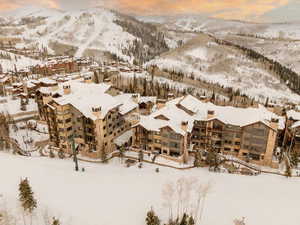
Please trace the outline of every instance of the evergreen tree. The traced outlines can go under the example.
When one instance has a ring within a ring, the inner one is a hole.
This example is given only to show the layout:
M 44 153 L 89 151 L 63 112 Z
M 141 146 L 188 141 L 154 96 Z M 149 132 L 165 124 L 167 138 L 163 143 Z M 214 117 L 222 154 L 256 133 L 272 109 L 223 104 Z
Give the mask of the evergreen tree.
M 195 154 L 194 165 L 196 167 L 200 167 L 201 158 L 200 153 L 198 150 Z
M 30 186 L 27 178 L 23 179 L 22 179 L 19 185 L 19 199 L 23 208 L 25 212 L 27 212 L 31 214 L 33 211 L 37 206 L 37 202 L 34 197 L 33 194 L 33 192 Z
M 298 160 L 299 162 L 298 157 L 298 153 L 295 151 L 294 150 L 291 154 L 291 161 L 292 165 L 296 167 L 298 164 Z
M 184 213 L 179 225 L 188 225 L 188 217 L 186 213 Z
M 107 163 L 107 153 L 104 147 L 104 144 L 101 149 L 100 156 L 103 163 Z
M 291 168 L 289 164 L 288 160 L 286 160 L 286 167 L 285 176 L 288 178 L 292 176 L 292 173 Z
M 265 107 L 268 107 L 269 103 L 269 98 L 267 98 L 265 103 Z
M 144 158 L 144 154 L 142 150 L 140 152 L 139 150 L 138 158 L 139 162 L 142 162 Z
M 195 222 L 193 217 L 191 216 L 190 216 L 188 221 L 188 225 L 195 225 Z
M 147 214 L 146 221 L 146 225 L 160 225 L 160 220 L 159 220 L 158 216 L 156 216 L 154 211 L 152 208 Z
M 121 161 L 122 164 L 123 162 L 123 161 L 125 154 L 125 147 L 123 146 L 121 146 L 119 150 L 120 157 Z
M 56 218 L 54 216 L 53 219 L 52 225 L 61 225 L 60 221 Z
M 50 158 L 55 158 L 55 155 L 51 149 L 49 153 Z

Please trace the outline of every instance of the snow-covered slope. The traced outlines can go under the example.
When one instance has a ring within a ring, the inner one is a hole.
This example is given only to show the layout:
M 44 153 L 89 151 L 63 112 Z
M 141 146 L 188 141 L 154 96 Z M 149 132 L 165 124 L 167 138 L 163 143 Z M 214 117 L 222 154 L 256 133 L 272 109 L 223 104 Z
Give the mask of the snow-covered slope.
M 277 61 L 286 67 L 291 69 L 300 75 L 300 41 L 292 41 L 285 39 L 276 39 L 264 38 L 257 36 L 238 35 L 232 34 L 226 34 L 224 35 L 220 35 L 220 39 L 226 40 L 253 50 L 267 57 Z
M 79 225 L 141 225 L 145 223 L 146 212 L 152 207 L 164 224 L 168 221 L 169 209 L 166 205 L 166 184 L 176 185 L 178 179 L 187 179 L 193 185 L 187 187 L 195 189 L 201 185 L 211 184 L 204 206 L 203 217 L 199 224 L 212 225 L 232 225 L 234 219 L 245 217 L 246 224 L 259 225 L 281 225 L 285 224 L 292 225 L 298 225 L 300 218 L 298 211 L 299 201 L 297 197 L 300 186 L 300 180 L 296 178 L 287 178 L 274 175 L 244 176 L 232 174 L 212 173 L 205 168 L 199 169 L 179 170 L 143 163 L 143 168 L 139 169 L 137 164 L 128 168 L 117 159 L 111 161 L 107 164 L 79 162 L 80 168 L 85 168 L 85 172 L 74 172 L 74 164 L 70 158 L 64 160 L 34 157 L 30 158 L 10 155 L 0 152 L 0 159 L 1 182 L 0 189 L 0 206 L 4 201 L 11 213 L 19 215 L 17 223 L 23 225 L 22 214 L 18 206 L 18 185 L 21 178 L 28 178 L 39 206 L 35 210 L 34 223 L 38 217 L 44 218 L 48 215 L 50 219 L 54 216 L 60 220 L 62 224 Z M 193 198 L 193 192 L 188 192 L 192 194 L 183 199 L 194 204 L 193 199 L 197 199 L 198 195 Z M 176 205 L 177 198 L 172 195 L 172 205 Z M 39 222 L 34 224 L 44 224 L 44 219 Z M 158 166 L 160 173 L 154 172 Z
M 72 50 L 72 55 L 79 56 L 95 54 L 100 52 L 104 53 L 107 52 L 117 56 L 125 60 L 133 62 L 134 57 L 127 50 L 133 46 L 135 41 L 141 41 L 145 48 L 147 43 L 143 43 L 144 40 L 129 29 L 121 24 L 120 21 L 134 23 L 135 27 L 137 31 L 147 28 L 148 25 L 137 21 L 133 18 L 102 8 L 92 8 L 84 10 L 80 10 L 65 12 L 52 9 L 29 8 L 25 10 L 20 9 L 21 13 L 12 13 L 9 15 L 14 16 L 14 26 L 10 26 L 2 27 L 6 36 L 23 38 L 27 40 L 28 45 L 38 45 L 40 48 L 47 47 L 50 53 L 56 53 L 65 49 L 63 53 L 67 53 Z M 150 33 L 154 43 L 157 32 L 154 27 L 149 27 Z
M 32 59 L 24 56 L 18 55 L 4 51 L 0 50 L 0 64 L 2 67 L 4 72 L 13 71 L 15 71 L 15 69 L 20 70 L 20 69 L 24 69 L 27 67 L 36 65 L 41 63 L 41 61 Z M 6 57 L 8 56 L 9 58 Z
M 241 92 L 253 97 L 263 100 L 267 97 L 274 100 L 283 102 L 287 100 L 298 102 L 300 101 L 300 96 L 292 93 L 286 85 L 280 82 L 278 78 L 259 63 L 253 61 L 248 58 L 239 50 L 223 45 L 218 44 L 208 35 L 202 34 L 197 37 L 189 41 L 181 47 L 171 51 L 147 63 L 146 66 L 152 65 L 156 65 L 161 69 L 167 69 L 170 71 L 179 71 L 194 77 L 212 83 L 217 83 L 225 87 L 231 87 L 235 89 L 240 89 Z
M 270 38 L 282 38 L 295 39 L 300 40 L 300 22 L 280 23 L 255 23 L 239 21 L 225 20 L 214 18 L 210 18 L 200 15 L 178 15 L 180 16 L 158 17 L 139 17 L 139 19 L 145 21 L 149 21 L 164 24 L 168 29 L 195 32 L 207 32 L 216 34 L 225 33 L 243 33 L 257 35 Z
M 33 17 L 31 18 L 44 17 L 51 17 L 60 15 L 63 12 L 59 10 L 51 8 L 45 8 L 37 6 L 32 5 L 26 7 L 20 8 L 14 9 L 16 10 L 9 11 L 3 14 L 6 18 L 10 18 L 13 19 L 14 24 L 17 24 L 23 18 L 28 18 Z

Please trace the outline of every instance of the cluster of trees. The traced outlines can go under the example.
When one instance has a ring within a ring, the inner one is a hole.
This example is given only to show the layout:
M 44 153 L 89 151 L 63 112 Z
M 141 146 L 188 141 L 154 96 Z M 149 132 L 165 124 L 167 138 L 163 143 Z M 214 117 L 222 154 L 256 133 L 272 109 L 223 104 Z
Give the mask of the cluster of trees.
M 10 54 L 6 52 L 0 52 L 0 59 L 12 60 L 11 54 Z
M 187 215 L 189 214 L 184 213 L 182 217 L 175 220 L 170 220 L 164 225 L 195 225 L 195 221 L 193 217 L 194 216 Z M 160 219 L 159 218 L 155 213 L 153 209 L 152 209 L 147 213 L 146 220 L 146 225 L 160 225 L 161 223 Z
M 240 50 L 249 58 L 257 62 L 259 62 L 263 64 L 267 69 L 277 75 L 280 80 L 286 84 L 291 90 L 298 94 L 300 94 L 300 79 L 299 74 L 298 74 L 290 69 L 282 65 L 278 62 L 263 55 L 253 50 L 228 41 L 222 40 L 220 40 L 214 37 L 215 42 L 221 45 L 225 45 L 236 48 Z
M 157 27 L 153 25 L 136 20 L 128 17 L 122 20 L 117 19 L 114 22 L 119 25 L 127 32 L 138 38 L 133 41 L 132 45 L 127 48 L 128 49 L 123 49 L 123 54 L 134 56 L 135 60 L 135 64 L 141 64 L 152 59 L 156 56 L 160 54 L 169 50 L 169 48 L 165 40 L 164 32 L 159 31 Z
M 175 183 L 172 182 L 165 185 L 162 191 L 162 196 L 164 201 L 163 205 L 169 212 L 168 220 L 166 222 L 162 222 L 162 221 L 152 208 L 147 212 L 145 220 L 146 225 L 158 225 L 162 224 L 167 225 L 191 225 L 202 224 L 202 220 L 207 199 L 208 196 L 211 191 L 212 187 L 211 183 L 205 184 L 199 183 L 197 178 L 189 178 L 183 177 L 178 179 Z M 245 218 L 232 220 L 234 225 L 245 225 Z
M 9 150 L 10 148 L 10 142 L 9 144 L 8 139 L 10 131 L 9 123 L 10 119 L 9 115 L 3 114 L 5 113 L 0 113 L 0 150 L 5 150 L 3 149 Z

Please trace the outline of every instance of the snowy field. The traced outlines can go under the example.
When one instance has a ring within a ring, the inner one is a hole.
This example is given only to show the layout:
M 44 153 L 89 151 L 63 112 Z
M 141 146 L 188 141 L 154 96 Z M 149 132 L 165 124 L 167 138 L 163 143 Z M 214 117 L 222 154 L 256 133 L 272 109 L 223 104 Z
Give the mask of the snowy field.
M 143 225 L 146 212 L 153 206 L 158 215 L 165 221 L 169 211 L 162 206 L 162 190 L 164 185 L 170 181 L 176 182 L 179 177 L 196 178 L 203 184 L 211 182 L 212 188 L 207 198 L 204 210 L 204 215 L 201 224 L 206 225 L 233 225 L 232 219 L 246 217 L 246 224 L 257 225 L 299 225 L 300 216 L 298 212 L 300 179 L 288 179 L 284 177 L 268 175 L 263 175 L 252 177 L 236 175 L 209 173 L 206 169 L 195 169 L 184 171 L 180 171 L 172 169 L 161 168 L 159 173 L 154 172 L 157 166 L 147 164 L 141 169 L 137 168 L 137 165 L 127 168 L 116 159 L 108 164 L 93 164 L 80 162 L 80 167 L 85 167 L 86 172 L 73 172 L 73 161 L 44 158 L 25 158 L 4 153 L 0 153 L 0 193 L 6 201 L 10 210 L 17 211 L 18 184 L 21 177 L 28 177 L 38 202 L 39 210 L 47 209 L 50 214 L 60 218 L 63 225 Z

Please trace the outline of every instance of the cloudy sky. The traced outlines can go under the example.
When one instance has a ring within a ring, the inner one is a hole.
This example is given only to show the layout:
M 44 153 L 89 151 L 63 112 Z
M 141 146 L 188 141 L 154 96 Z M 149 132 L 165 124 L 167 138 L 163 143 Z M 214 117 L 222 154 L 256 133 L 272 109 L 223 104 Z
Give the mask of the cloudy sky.
M 300 0 L 0 0 L 0 10 L 4 11 L 12 10 L 16 8 L 32 5 L 38 5 L 48 7 L 64 9 L 78 9 L 91 7 L 101 5 L 127 13 L 138 15 L 159 15 L 182 14 L 190 13 L 207 15 L 213 17 L 229 19 L 236 19 L 254 21 L 261 21 L 266 20 L 274 22 L 300 20 Z

